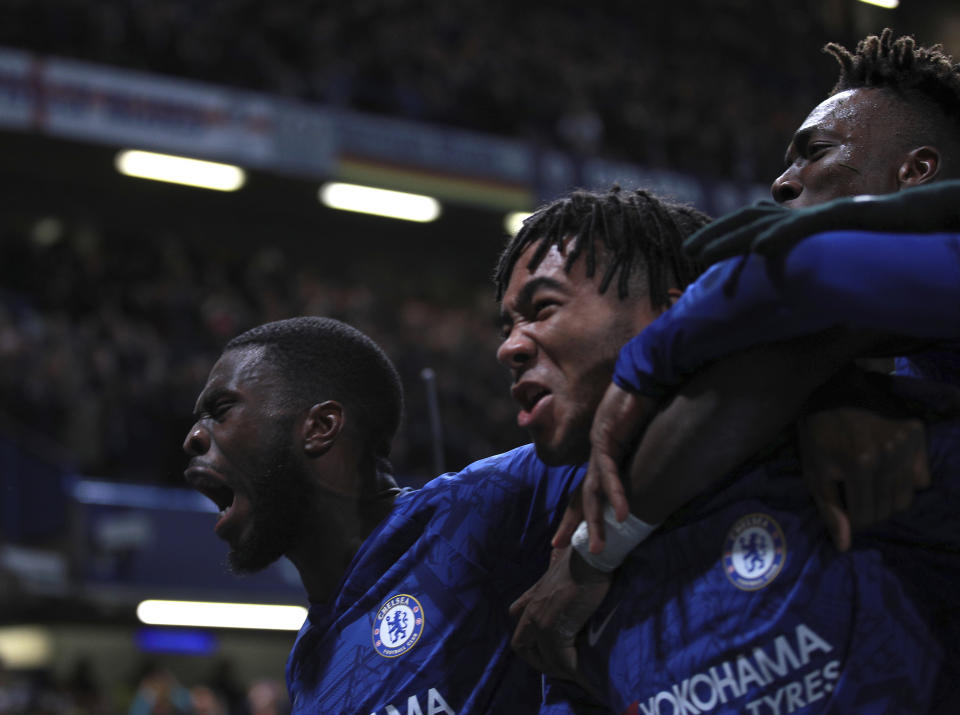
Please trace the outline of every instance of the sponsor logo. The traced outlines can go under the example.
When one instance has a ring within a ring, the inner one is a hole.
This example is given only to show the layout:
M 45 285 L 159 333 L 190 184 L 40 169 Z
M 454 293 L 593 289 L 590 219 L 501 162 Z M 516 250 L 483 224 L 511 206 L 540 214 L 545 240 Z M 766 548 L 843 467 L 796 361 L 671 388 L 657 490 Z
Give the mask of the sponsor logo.
M 594 647 L 598 641 L 602 633 L 615 613 L 619 605 L 618 603 L 604 619 L 599 625 L 598 627 L 594 628 L 592 623 L 589 625 L 587 633 L 587 642 L 590 647 Z
M 793 631 L 779 635 L 771 641 L 694 674 L 654 694 L 649 694 L 633 702 L 623 711 L 623 715 L 697 715 L 715 712 L 737 712 L 752 715 L 784 715 L 811 707 L 815 702 L 828 700 L 842 677 L 841 660 L 830 657 L 835 647 L 805 624 L 798 624 Z
M 430 688 L 425 697 L 421 694 L 407 697 L 405 711 L 403 705 L 397 706 L 390 704 L 369 714 L 371 715 L 380 715 L 381 711 L 386 715 L 457 715 L 436 688 Z
M 762 513 L 754 513 L 738 519 L 728 532 L 724 547 L 723 558 L 724 571 L 733 585 L 742 590 L 751 591 L 765 587 L 775 579 L 784 565 L 786 554 L 786 546 L 784 534 L 778 523 L 771 517 Z
M 425 621 L 422 607 L 417 599 L 407 594 L 399 594 L 390 597 L 379 608 L 373 624 L 373 644 L 375 649 L 381 656 L 389 658 L 397 657 L 409 651 L 418 641 L 422 633 Z

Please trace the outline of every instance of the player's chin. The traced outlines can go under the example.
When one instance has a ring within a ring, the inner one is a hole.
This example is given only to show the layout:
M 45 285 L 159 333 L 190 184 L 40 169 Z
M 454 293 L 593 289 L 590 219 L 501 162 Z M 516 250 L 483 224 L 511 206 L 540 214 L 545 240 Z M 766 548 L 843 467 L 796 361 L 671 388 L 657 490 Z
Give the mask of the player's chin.
M 586 461 L 589 456 L 589 441 L 585 439 L 572 439 L 570 435 L 566 435 L 562 432 L 556 432 L 549 435 L 533 435 L 533 440 L 537 455 L 541 461 L 550 466 L 556 466 L 570 464 L 579 464 Z
M 261 571 L 280 558 L 284 552 L 282 545 L 276 540 L 270 540 L 252 538 L 241 541 L 233 547 L 228 556 L 228 561 L 231 572 L 238 575 L 251 574 Z

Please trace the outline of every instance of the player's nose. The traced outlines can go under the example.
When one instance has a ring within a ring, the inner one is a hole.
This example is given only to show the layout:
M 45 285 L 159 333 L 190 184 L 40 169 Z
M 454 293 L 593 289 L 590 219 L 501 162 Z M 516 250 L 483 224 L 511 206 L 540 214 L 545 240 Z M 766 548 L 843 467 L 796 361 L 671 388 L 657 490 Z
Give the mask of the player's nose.
M 775 201 L 779 203 L 785 203 L 797 199 L 803 191 L 803 186 L 796 176 L 794 169 L 790 167 L 774 180 L 771 186 L 771 193 Z
M 525 332 L 520 326 L 515 326 L 500 345 L 497 351 L 497 358 L 499 362 L 509 369 L 517 369 L 528 363 L 536 353 L 536 344 Z
M 209 433 L 198 422 L 191 427 L 183 443 L 183 448 L 186 453 L 191 456 L 199 456 L 207 452 L 210 446 L 210 440 Z

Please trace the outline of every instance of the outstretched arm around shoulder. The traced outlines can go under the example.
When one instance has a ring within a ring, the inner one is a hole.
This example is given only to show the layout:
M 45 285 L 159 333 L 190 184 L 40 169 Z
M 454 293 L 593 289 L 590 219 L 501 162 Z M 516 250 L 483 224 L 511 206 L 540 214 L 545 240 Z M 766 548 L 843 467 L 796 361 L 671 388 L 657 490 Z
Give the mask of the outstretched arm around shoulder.
M 621 352 L 614 379 L 619 386 L 652 397 L 662 397 L 702 367 L 719 358 L 753 346 L 821 332 L 835 326 L 872 331 L 899 339 L 883 344 L 886 351 L 902 354 L 934 342 L 953 346 L 960 343 L 960 234 L 893 234 L 866 232 L 833 232 L 814 235 L 797 244 L 788 253 L 768 258 L 755 253 L 723 261 L 710 268 L 665 314 L 627 344 Z

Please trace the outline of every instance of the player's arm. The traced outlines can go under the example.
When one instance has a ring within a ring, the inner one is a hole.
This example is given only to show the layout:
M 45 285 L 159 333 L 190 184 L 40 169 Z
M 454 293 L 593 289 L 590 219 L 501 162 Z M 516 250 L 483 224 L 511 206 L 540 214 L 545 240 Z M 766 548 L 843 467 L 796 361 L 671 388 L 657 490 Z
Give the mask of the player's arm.
M 711 267 L 665 314 L 627 344 L 621 352 L 614 379 L 623 388 L 654 398 L 663 396 L 703 366 L 719 358 L 753 346 L 817 333 L 835 326 L 875 331 L 902 339 L 899 345 L 888 342 L 884 347 L 902 354 L 932 341 L 960 341 L 960 234 L 896 234 L 865 232 L 829 232 L 810 236 L 783 255 L 766 258 L 755 253 L 724 261 Z
M 835 199 L 815 206 L 792 209 L 768 200 L 762 200 L 718 219 L 697 231 L 685 241 L 684 248 L 687 253 L 708 264 L 752 252 L 767 255 L 781 254 L 806 237 L 825 231 L 844 230 L 877 231 L 888 233 L 920 233 L 953 232 L 960 230 L 960 180 L 944 180 L 882 195 L 860 195 Z

